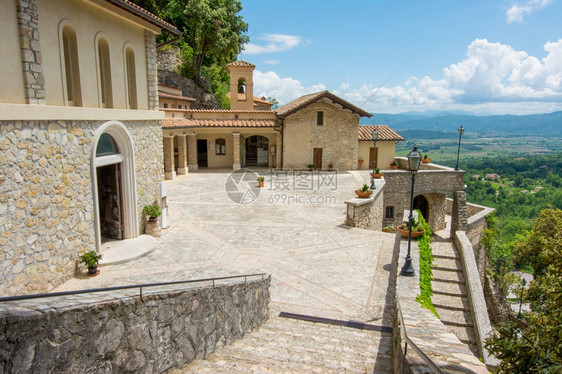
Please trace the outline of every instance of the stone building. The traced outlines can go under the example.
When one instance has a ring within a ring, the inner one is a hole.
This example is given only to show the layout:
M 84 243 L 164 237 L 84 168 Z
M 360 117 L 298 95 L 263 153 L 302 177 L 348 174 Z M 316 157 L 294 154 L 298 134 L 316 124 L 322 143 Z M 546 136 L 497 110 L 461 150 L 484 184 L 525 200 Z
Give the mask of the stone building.
M 243 61 L 229 63 L 231 110 L 177 108 L 173 107 L 161 108 L 167 117 L 163 120 L 165 179 L 173 179 L 175 175 L 182 174 L 202 168 L 231 168 L 235 170 L 244 167 L 303 168 L 310 164 L 319 169 L 326 168 L 331 164 L 336 168 L 343 170 L 357 169 L 359 157 L 368 158 L 369 147 L 364 136 L 376 127 L 380 133 L 380 140 L 377 144 L 382 167 L 388 168 L 394 155 L 396 141 L 405 140 L 387 126 L 359 126 L 359 119 L 364 116 L 371 117 L 369 113 L 327 91 L 320 92 L 303 96 L 275 110 L 271 110 L 271 103 L 253 95 L 253 64 Z M 161 102 L 167 98 L 161 94 Z
M 55 287 L 74 275 L 78 256 L 85 251 L 99 250 L 102 242 L 109 238 L 122 239 L 137 237 L 143 230 L 142 206 L 160 201 L 159 184 L 163 178 L 161 113 L 158 109 L 155 36 L 163 29 L 178 35 L 177 29 L 126 0 L 7 0 L 2 2 L 0 48 L 3 58 L 0 70 L 0 216 L 0 295 L 43 292 Z

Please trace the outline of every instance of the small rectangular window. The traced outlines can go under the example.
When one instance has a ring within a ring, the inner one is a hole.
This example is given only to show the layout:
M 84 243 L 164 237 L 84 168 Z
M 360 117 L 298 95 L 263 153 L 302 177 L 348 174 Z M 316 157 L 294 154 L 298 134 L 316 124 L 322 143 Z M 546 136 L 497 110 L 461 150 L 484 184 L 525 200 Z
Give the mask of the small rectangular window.
M 216 155 L 226 155 L 226 140 L 221 138 L 215 140 L 215 145 Z
M 317 111 L 317 124 L 318 126 L 322 126 L 324 123 L 324 112 L 322 111 Z
M 394 206 L 387 206 L 385 212 L 385 219 L 390 219 L 394 218 Z
M 163 103 L 163 107 L 166 108 L 168 108 L 168 103 Z

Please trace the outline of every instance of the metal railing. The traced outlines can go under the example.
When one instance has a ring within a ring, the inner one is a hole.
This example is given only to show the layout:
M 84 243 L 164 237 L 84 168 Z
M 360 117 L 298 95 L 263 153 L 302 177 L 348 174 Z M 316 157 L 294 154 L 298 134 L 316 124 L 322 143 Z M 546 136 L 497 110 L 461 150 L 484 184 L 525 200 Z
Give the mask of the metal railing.
M 58 292 L 26 295 L 21 295 L 5 297 L 0 297 L 0 302 L 34 299 L 82 294 L 115 291 L 139 288 L 139 296 L 142 302 L 142 295 L 143 288 L 162 286 L 186 284 L 204 282 L 212 282 L 212 287 L 215 287 L 215 281 L 244 278 L 244 283 L 246 283 L 249 277 L 259 277 L 263 280 L 266 273 L 256 273 L 254 274 L 249 274 L 219 277 L 190 280 L 150 283 L 137 285 L 117 286 L 113 287 L 99 288 L 79 290 Z
M 400 329 L 399 327 L 401 337 L 404 342 L 404 349 L 403 356 L 405 360 L 407 354 L 408 344 L 410 344 L 411 348 L 420 356 L 434 373 L 439 374 L 446 374 L 446 372 L 444 371 L 423 352 L 408 336 L 406 332 L 406 329 L 400 305 L 398 298 L 396 300 L 396 306 L 398 310 L 400 321 Z

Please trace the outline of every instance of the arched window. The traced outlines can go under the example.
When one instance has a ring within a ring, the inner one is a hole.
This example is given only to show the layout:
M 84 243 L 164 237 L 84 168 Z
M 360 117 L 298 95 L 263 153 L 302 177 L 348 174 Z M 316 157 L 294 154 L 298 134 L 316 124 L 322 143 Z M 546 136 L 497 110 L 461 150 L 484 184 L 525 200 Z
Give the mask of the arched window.
M 103 37 L 98 40 L 98 61 L 99 77 L 100 97 L 101 107 L 112 108 L 113 106 L 111 72 L 110 57 L 109 46 L 107 42 Z
M 238 82 L 238 94 L 245 94 L 246 92 L 246 86 L 245 81 L 244 79 L 240 79 Z
M 222 138 L 219 138 L 215 140 L 216 155 L 226 155 L 226 140 Z
M 128 105 L 130 109 L 138 109 L 137 96 L 136 73 L 135 57 L 133 49 L 131 47 L 127 47 L 125 53 L 125 61 L 127 76 L 126 74 L 127 82 Z
M 65 78 L 66 94 L 66 99 L 67 105 L 76 106 L 82 106 L 81 88 L 80 81 L 80 76 L 78 58 L 78 52 L 76 35 L 72 27 L 66 24 L 62 29 L 62 38 L 63 60 Z

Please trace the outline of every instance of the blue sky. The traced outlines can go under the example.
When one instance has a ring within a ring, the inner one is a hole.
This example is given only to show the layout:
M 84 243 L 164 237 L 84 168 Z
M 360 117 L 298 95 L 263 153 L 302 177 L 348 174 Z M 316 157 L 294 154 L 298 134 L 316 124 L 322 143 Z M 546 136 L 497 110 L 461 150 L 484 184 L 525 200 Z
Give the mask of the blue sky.
M 562 0 L 506 0 L 502 1 L 460 0 L 437 1 L 329 0 L 241 0 L 243 8 L 241 14 L 249 26 L 250 41 L 239 58 L 257 65 L 254 75 L 254 95 L 275 97 L 283 104 L 301 95 L 326 89 L 369 111 L 396 113 L 410 111 L 441 110 L 460 110 L 481 114 L 521 114 L 551 112 L 562 109 Z

